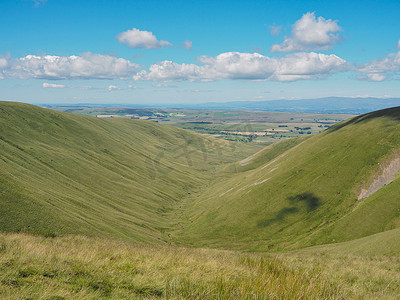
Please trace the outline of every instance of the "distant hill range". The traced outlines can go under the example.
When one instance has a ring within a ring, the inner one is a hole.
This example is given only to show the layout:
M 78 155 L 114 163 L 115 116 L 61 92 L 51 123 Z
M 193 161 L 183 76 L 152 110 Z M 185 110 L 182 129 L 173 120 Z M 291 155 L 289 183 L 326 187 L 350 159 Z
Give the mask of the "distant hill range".
M 255 101 L 240 101 L 218 102 L 212 102 L 192 104 L 188 103 L 172 104 L 125 104 L 121 103 L 103 104 L 84 103 L 74 104 L 74 107 L 82 106 L 89 107 L 115 107 L 138 108 L 154 108 L 177 109 L 232 110 L 249 110 L 268 111 L 287 112 L 310 113 L 326 113 L 360 114 L 396 106 L 400 106 L 400 98 L 376 98 L 372 97 L 364 98 L 338 97 L 323 97 L 325 98 L 290 100 L 277 100 Z M 61 103 L 56 106 L 72 106 L 71 104 L 65 103 Z M 41 104 L 41 106 L 50 107 L 55 105 Z
M 279 100 L 257 101 L 234 101 L 217 103 L 217 102 L 198 104 L 169 105 L 165 108 L 207 109 L 224 110 L 250 110 L 271 111 L 288 112 L 311 113 L 335 113 L 360 114 L 391 107 L 400 106 L 400 98 L 354 98 L 332 97 L 327 97 L 325 98 L 293 100 Z

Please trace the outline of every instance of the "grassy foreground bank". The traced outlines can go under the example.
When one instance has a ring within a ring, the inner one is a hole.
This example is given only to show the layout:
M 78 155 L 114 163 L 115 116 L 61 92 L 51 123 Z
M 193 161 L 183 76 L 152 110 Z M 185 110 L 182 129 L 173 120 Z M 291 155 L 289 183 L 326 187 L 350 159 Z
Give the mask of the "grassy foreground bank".
M 0 297 L 11 299 L 94 299 L 104 298 L 133 299 L 141 298 L 194 299 L 303 299 L 328 298 L 332 299 L 355 298 L 396 298 L 400 296 L 400 257 L 337 256 L 297 254 L 281 255 L 266 255 L 207 249 L 191 249 L 168 246 L 137 244 L 118 241 L 76 236 L 49 238 L 20 234 L 0 234 Z

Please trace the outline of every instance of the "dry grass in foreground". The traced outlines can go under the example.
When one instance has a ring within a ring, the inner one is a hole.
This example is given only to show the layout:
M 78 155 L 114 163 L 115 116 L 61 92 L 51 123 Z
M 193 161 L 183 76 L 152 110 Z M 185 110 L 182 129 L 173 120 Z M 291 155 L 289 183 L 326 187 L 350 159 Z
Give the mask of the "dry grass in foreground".
M 391 261 L 392 270 L 388 271 L 383 259 L 379 260 L 359 258 L 352 258 L 353 265 L 348 265 L 349 261 L 321 257 L 260 255 L 218 250 L 180 248 L 165 246 L 142 245 L 77 236 L 49 238 L 19 234 L 0 234 L 0 298 L 17 299 L 97 299 L 101 298 L 128 299 L 146 298 L 189 299 L 318 299 L 324 298 L 337 299 L 353 297 L 377 297 L 395 298 L 399 296 L 400 268 L 400 259 Z M 373 280 L 375 275 L 381 278 L 380 282 Z M 363 273 L 357 270 L 361 265 Z M 385 278 L 391 274 L 392 278 Z

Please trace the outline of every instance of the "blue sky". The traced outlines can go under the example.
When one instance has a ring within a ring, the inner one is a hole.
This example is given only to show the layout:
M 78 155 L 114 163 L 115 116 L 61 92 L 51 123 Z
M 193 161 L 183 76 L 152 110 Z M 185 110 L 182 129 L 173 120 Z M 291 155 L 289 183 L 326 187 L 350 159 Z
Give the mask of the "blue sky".
M 1 0 L 0 6 L 0 99 L 36 103 L 114 103 L 118 104 L 173 103 L 197 103 L 201 102 L 314 98 L 330 96 L 351 96 L 400 97 L 400 1 L 158 1 L 95 1 L 29 0 L 13 1 Z

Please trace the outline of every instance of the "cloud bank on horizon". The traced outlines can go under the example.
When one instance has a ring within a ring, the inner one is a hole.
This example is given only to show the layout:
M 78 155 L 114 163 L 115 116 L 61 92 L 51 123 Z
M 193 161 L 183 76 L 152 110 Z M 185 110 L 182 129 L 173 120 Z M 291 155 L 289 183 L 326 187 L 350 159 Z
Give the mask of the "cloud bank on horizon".
M 17 59 L 13 59 L 9 57 L 0 57 L 0 75 L 4 78 L 31 79 L 29 78 L 40 79 L 58 80 L 65 79 L 102 79 L 125 78 L 133 76 L 139 67 L 139 65 L 123 58 L 117 58 L 109 55 L 105 55 L 89 53 L 85 53 L 80 56 L 73 55 L 65 57 L 50 55 L 30 55 Z
M 343 30 L 339 25 L 339 21 L 316 16 L 314 12 L 307 12 L 293 24 L 289 35 L 284 37 L 283 41 L 270 47 L 270 53 L 287 53 L 283 55 L 266 56 L 259 53 L 235 52 L 226 52 L 213 56 L 203 55 L 197 58 L 197 63 L 178 63 L 171 60 L 165 60 L 153 63 L 146 69 L 142 66 L 130 60 L 109 55 L 97 54 L 89 52 L 78 55 L 65 56 L 47 55 L 35 55 L 31 54 L 18 58 L 13 58 L 9 56 L 0 56 L 0 79 L 35 79 L 58 80 L 87 79 L 130 79 L 136 81 L 154 81 L 159 82 L 182 81 L 198 81 L 237 80 L 289 82 L 293 81 L 323 79 L 333 74 L 343 72 L 356 72 L 358 80 L 381 81 L 397 78 L 400 73 L 400 51 L 390 53 L 383 57 L 358 65 L 348 61 L 332 53 L 328 54 L 318 52 L 331 50 L 343 39 L 341 34 Z M 170 41 L 157 39 L 153 32 L 132 28 L 115 35 L 118 42 L 129 47 L 139 49 L 160 49 L 174 46 Z M 269 25 L 271 34 L 277 36 L 281 33 L 282 26 Z M 184 40 L 180 47 L 188 50 L 192 50 L 192 41 Z M 43 83 L 43 88 L 62 88 L 62 85 Z M 109 85 L 108 91 L 117 89 L 116 85 Z M 396 47 L 400 48 L 400 39 Z
M 167 81 L 177 81 L 182 80 L 199 81 L 210 81 L 226 79 L 259 80 L 288 81 L 294 81 L 304 79 L 315 79 L 323 77 L 333 73 L 349 70 L 351 68 L 350 64 L 335 55 L 327 55 L 313 52 L 307 53 L 304 52 L 289 54 L 283 57 L 272 57 L 264 56 L 258 53 L 227 52 L 214 57 L 202 56 L 197 59 L 204 65 L 188 64 L 180 64 L 170 61 L 164 61 L 150 66 L 149 71 L 141 71 L 133 77 L 136 80 Z

